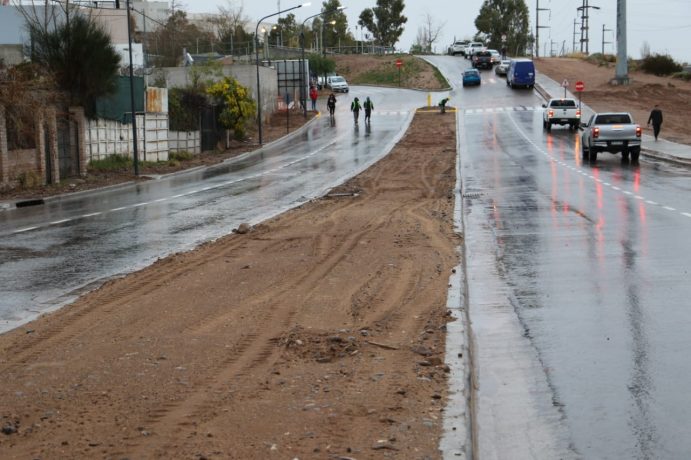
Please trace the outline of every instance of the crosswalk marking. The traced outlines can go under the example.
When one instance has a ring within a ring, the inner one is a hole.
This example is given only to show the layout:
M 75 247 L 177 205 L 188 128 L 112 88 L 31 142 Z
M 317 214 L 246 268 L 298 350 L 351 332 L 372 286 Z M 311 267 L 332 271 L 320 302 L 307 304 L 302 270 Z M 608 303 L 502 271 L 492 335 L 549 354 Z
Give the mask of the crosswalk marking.
M 507 112 L 534 111 L 538 111 L 542 109 L 542 107 L 532 106 L 516 106 L 514 107 L 504 107 L 484 108 L 464 109 L 464 114 L 471 114 L 494 113 Z

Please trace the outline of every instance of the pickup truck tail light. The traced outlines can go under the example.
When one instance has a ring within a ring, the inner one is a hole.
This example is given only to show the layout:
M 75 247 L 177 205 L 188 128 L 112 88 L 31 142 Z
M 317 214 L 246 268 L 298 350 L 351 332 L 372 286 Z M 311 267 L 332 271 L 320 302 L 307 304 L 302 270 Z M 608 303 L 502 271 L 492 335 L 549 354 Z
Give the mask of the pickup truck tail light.
M 640 126 L 636 126 L 636 137 L 638 137 L 640 138 L 642 134 L 642 130 Z
M 576 111 L 576 115 L 579 119 L 581 116 L 581 110 L 579 109 L 577 110 Z
M 550 118 L 554 117 L 554 112 L 553 110 L 549 110 L 548 113 L 548 117 Z
M 592 134 L 593 138 L 598 138 L 600 133 L 600 128 L 596 127 L 594 127 L 592 131 Z

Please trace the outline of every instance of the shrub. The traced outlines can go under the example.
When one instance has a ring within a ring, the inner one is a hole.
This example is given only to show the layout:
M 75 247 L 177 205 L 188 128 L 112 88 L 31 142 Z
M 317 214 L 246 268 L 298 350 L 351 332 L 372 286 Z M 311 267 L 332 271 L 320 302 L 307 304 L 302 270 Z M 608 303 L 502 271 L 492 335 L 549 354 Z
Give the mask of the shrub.
M 170 129 L 173 131 L 195 131 L 200 129 L 200 114 L 203 107 L 207 105 L 207 99 L 204 93 L 199 90 L 192 88 L 173 88 L 169 90 L 169 109 Z
M 186 161 L 191 160 L 195 157 L 194 156 L 191 152 L 185 151 L 178 151 L 174 152 L 170 152 L 169 155 L 169 160 L 182 161 Z
M 685 71 L 680 71 L 682 72 L 677 72 L 673 74 L 673 77 L 679 79 L 686 81 L 691 81 L 691 72 Z
M 224 79 L 212 85 L 206 90 L 208 95 L 214 99 L 221 109 L 218 115 L 218 120 L 222 126 L 234 132 L 234 137 L 239 140 L 244 139 L 247 125 L 253 120 L 256 115 L 256 102 L 250 97 L 248 89 L 243 86 L 233 77 L 225 77 Z
M 670 75 L 676 72 L 682 72 L 682 66 L 676 62 L 669 55 L 653 54 L 642 59 L 640 67 L 644 72 L 660 76 Z
M 27 171 L 29 172 L 24 172 L 19 175 L 17 179 L 19 183 L 22 188 L 32 188 L 37 186 L 42 185 L 42 181 L 41 177 L 37 172 L 33 171 Z
M 90 161 L 88 168 L 94 171 L 112 171 L 132 168 L 133 160 L 129 157 L 125 155 L 113 154 L 102 159 Z

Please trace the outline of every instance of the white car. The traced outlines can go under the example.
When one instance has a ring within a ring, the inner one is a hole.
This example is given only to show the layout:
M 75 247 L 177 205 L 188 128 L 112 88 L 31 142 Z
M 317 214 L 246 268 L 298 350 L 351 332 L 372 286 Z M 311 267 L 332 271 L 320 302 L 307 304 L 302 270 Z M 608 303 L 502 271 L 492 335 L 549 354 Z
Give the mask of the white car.
M 349 87 L 347 82 L 344 77 L 340 76 L 331 76 L 327 77 L 327 81 L 326 86 L 335 92 L 340 92 L 349 93 Z

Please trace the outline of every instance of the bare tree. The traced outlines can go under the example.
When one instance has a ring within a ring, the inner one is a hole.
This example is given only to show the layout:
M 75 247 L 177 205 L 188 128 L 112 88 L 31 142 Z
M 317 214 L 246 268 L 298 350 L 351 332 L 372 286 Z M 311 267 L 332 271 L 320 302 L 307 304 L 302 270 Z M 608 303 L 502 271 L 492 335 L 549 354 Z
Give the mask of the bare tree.
M 242 3 L 235 0 L 226 0 L 226 6 L 218 6 L 218 14 L 209 20 L 212 26 L 215 37 L 223 46 L 226 52 L 232 53 L 234 47 L 236 48 L 251 40 L 251 36 L 247 31 L 247 27 L 249 23 L 249 18 L 245 15 Z
M 651 51 L 650 44 L 646 41 L 645 40 L 641 46 L 641 57 L 644 58 L 648 57 L 651 55 Z
M 417 37 L 418 44 L 422 46 L 423 51 L 430 53 L 432 52 L 432 47 L 437 40 L 446 22 L 436 23 L 430 13 L 428 11 L 424 17 L 422 26 L 418 30 L 418 39 Z

